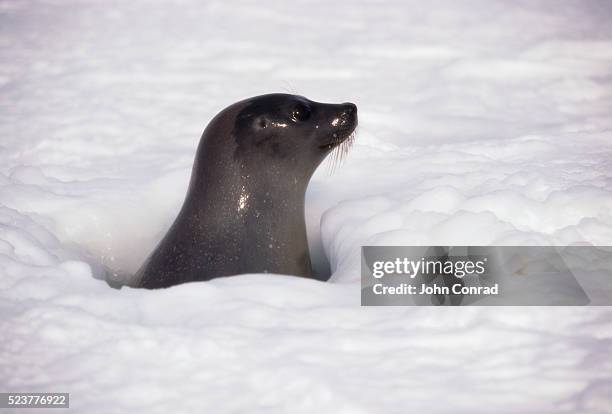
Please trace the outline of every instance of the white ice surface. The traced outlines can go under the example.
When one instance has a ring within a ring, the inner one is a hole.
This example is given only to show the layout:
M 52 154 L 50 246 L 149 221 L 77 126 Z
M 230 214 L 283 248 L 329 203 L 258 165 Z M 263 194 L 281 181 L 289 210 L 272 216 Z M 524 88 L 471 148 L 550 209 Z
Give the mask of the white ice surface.
M 355 3 L 344 0 L 314 2 L 52 1 L 0 1 L 0 391 L 70 391 L 72 413 L 408 413 L 612 413 L 612 313 L 609 308 L 359 308 L 358 246 L 369 244 L 612 244 L 612 5 L 606 1 L 462 1 Z M 182 201 L 199 136 L 206 123 L 223 107 L 245 97 L 276 91 L 296 92 L 318 101 L 353 101 L 359 106 L 360 132 L 348 159 L 330 177 L 324 164 L 312 180 L 307 196 L 307 223 L 317 270 L 325 273 L 327 256 L 333 273 L 329 284 L 285 276 L 247 275 L 155 291 L 113 290 L 93 277 L 103 266 L 132 273 L 172 221 Z

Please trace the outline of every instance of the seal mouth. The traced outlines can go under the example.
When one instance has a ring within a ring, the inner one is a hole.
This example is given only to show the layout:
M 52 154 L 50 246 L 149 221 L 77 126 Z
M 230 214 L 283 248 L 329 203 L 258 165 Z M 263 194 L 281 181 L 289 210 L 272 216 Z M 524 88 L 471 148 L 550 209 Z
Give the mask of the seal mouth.
M 348 141 L 352 142 L 352 141 L 356 134 L 356 129 L 357 125 L 353 125 L 352 127 L 346 130 L 333 133 L 331 140 L 326 143 L 318 146 L 321 149 L 326 149 L 330 150 L 338 146 L 343 143 Z

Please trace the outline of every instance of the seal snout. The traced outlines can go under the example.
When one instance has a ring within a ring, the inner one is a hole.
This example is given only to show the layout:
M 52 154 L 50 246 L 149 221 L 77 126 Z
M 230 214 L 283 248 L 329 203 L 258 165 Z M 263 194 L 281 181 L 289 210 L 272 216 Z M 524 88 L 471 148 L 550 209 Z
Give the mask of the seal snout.
M 322 149 L 330 150 L 353 137 L 354 132 L 357 126 L 357 108 L 355 104 L 346 102 L 348 103 L 329 105 L 326 107 L 330 110 L 328 120 L 330 128 L 326 131 L 330 134 L 325 136 L 325 141 L 318 147 Z
M 351 103 L 344 103 L 340 105 L 340 109 L 339 114 L 337 118 L 336 124 L 337 128 L 336 134 L 343 138 L 341 140 L 348 138 L 355 130 L 357 126 L 357 108 L 355 104 Z
M 351 103 L 342 103 L 344 104 L 335 105 L 335 112 L 331 121 L 331 125 L 336 131 L 334 132 L 342 134 L 348 131 L 349 134 L 354 130 L 357 125 L 357 108 L 355 104 Z
M 340 105 L 342 106 L 342 111 L 340 115 L 340 126 L 352 125 L 356 126 L 357 118 L 357 108 L 355 104 L 351 103 L 344 103 Z

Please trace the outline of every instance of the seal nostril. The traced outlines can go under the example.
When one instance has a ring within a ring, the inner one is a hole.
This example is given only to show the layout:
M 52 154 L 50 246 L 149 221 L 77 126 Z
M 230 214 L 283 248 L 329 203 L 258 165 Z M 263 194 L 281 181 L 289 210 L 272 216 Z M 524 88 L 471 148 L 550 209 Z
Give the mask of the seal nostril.
M 355 104 L 351 103 L 345 103 L 341 105 L 345 106 L 344 107 L 343 113 L 350 115 L 357 112 L 357 108 Z
M 357 109 L 355 105 L 351 103 L 346 103 L 342 104 L 342 111 L 340 115 L 341 125 L 345 125 L 351 120 L 356 118 L 356 113 Z

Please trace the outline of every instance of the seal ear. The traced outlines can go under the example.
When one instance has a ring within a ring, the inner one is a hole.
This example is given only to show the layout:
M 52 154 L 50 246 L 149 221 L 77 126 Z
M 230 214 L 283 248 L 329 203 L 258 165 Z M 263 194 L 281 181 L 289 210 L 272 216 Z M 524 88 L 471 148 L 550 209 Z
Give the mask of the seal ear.
M 271 138 L 271 133 L 273 133 L 272 124 L 267 116 L 263 115 L 256 115 L 247 112 L 239 115 L 237 118 L 233 133 L 234 138 L 239 148 L 245 149 L 254 146 L 261 146 Z
M 254 118 L 253 122 L 253 126 L 255 130 L 259 130 L 264 129 L 268 127 L 268 120 L 263 116 L 259 116 Z

